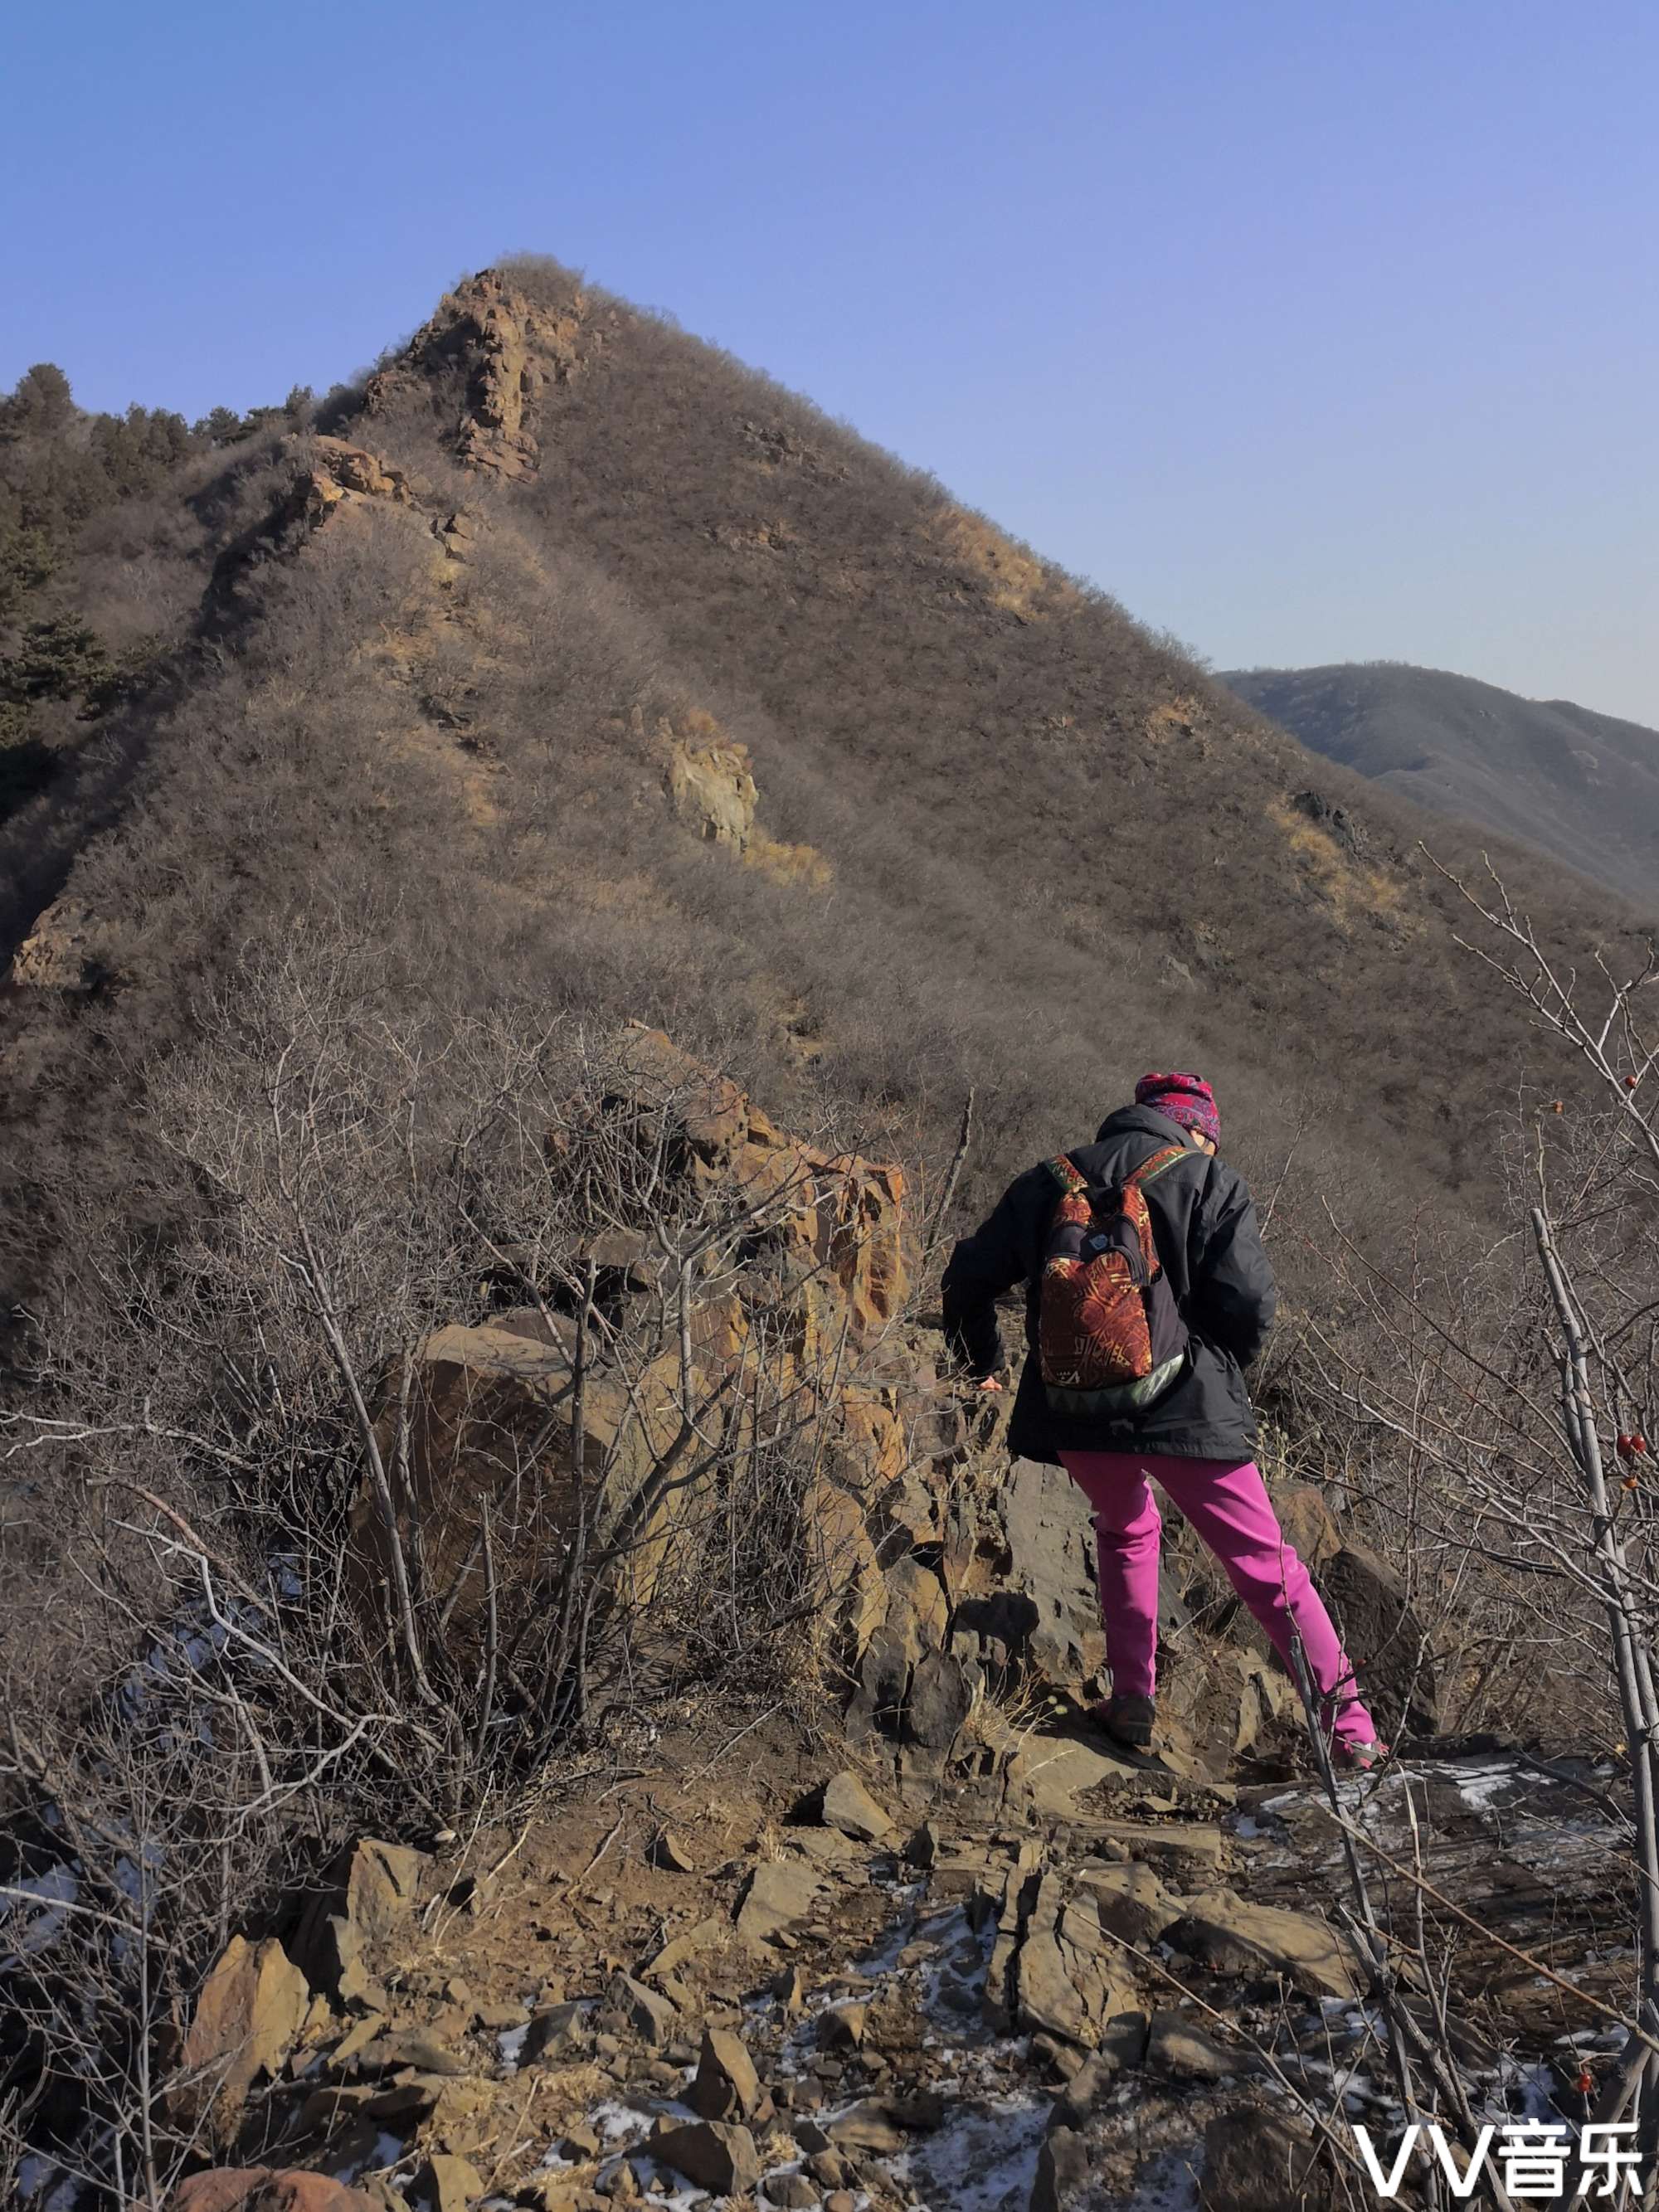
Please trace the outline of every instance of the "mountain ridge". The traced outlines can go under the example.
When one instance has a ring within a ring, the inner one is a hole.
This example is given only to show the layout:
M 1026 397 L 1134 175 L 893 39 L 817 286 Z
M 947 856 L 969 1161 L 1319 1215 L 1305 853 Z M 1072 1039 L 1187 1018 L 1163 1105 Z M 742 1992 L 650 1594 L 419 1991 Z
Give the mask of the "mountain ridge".
M 1659 732 L 1559 699 L 1532 700 L 1468 676 L 1391 661 L 1224 672 L 1218 680 L 1310 747 L 1430 810 L 1527 842 L 1651 908 L 1659 902 Z

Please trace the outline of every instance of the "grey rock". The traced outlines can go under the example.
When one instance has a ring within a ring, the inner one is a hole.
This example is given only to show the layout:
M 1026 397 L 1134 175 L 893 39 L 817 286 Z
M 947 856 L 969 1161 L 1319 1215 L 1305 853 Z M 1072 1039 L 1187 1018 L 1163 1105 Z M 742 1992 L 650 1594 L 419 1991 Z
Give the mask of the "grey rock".
M 672 2041 L 678 2023 L 678 2013 L 668 1999 L 623 1972 L 614 1974 L 594 2014 L 595 2026 L 601 2033 L 622 2038 L 631 2037 L 658 2049 Z
M 1153 2014 L 1147 2041 L 1146 2063 L 1151 2069 L 1176 2079 L 1196 2081 L 1212 2081 L 1253 2073 L 1260 2065 L 1255 2054 L 1247 2050 L 1222 2044 L 1177 2011 L 1162 2009 Z
M 1168 1930 L 1170 1943 L 1218 1972 L 1243 1974 L 1269 1973 L 1281 1975 L 1306 1994 L 1352 1999 L 1359 1995 L 1363 1982 L 1357 1957 L 1347 1941 L 1316 1916 L 1253 1904 L 1230 1889 L 1218 1887 L 1182 1901 L 1182 1917 Z
M 698 2116 L 710 2121 L 748 2120 L 754 2117 L 761 2103 L 762 2091 L 757 2071 L 746 2046 L 737 2035 L 717 2028 L 705 2027 L 696 2069 L 687 2099 Z
M 726 2123 L 701 2120 L 672 2128 L 651 2139 L 648 2147 L 651 2155 L 697 2185 L 716 2195 L 734 2196 L 753 2191 L 760 2179 L 760 2160 L 751 2133 L 744 2127 Z
M 738 1934 L 751 1942 L 769 1942 L 799 1925 L 810 1916 L 823 1886 L 810 1868 L 798 1861 L 765 1861 L 756 1868 L 745 1887 L 734 1919 Z

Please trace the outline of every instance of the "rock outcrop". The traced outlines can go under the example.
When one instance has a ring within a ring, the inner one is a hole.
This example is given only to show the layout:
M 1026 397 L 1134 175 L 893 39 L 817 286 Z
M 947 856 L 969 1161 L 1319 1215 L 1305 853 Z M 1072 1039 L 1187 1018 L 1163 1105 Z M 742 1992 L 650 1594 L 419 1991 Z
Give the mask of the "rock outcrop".
M 582 370 L 587 349 L 599 341 L 591 325 L 586 296 L 575 288 L 562 307 L 542 307 L 498 270 L 485 270 L 448 295 L 398 359 L 370 380 L 364 398 L 370 415 L 383 408 L 392 393 L 412 380 L 428 380 L 440 389 L 459 387 L 453 440 L 457 456 L 468 465 L 511 479 L 535 474 L 540 458 L 540 420 L 548 392 L 567 385 Z
M 68 896 L 58 899 L 39 916 L 30 934 L 20 945 L 10 963 L 9 979 L 13 983 L 32 988 L 79 994 L 93 991 L 113 975 L 118 963 L 118 933 L 80 902 Z
M 180 2116 L 198 2119 L 210 2140 L 225 2147 L 234 2140 L 246 2095 L 260 2077 L 275 2077 L 305 2025 L 313 2000 L 305 1977 L 274 1938 L 250 1944 L 240 1935 L 234 1937 L 202 1989 L 180 2054 L 180 2085 L 171 2101 Z

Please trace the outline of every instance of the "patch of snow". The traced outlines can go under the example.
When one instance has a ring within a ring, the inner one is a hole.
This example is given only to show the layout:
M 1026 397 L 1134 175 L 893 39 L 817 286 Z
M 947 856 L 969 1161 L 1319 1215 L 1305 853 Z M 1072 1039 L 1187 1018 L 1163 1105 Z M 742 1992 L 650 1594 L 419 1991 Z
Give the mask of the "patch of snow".
M 891 2173 L 915 2191 L 918 2212 L 1026 2212 L 1036 2176 L 1038 2150 L 1051 2109 L 1046 2100 L 1001 2098 L 953 2108 L 938 2133 L 887 2161 Z

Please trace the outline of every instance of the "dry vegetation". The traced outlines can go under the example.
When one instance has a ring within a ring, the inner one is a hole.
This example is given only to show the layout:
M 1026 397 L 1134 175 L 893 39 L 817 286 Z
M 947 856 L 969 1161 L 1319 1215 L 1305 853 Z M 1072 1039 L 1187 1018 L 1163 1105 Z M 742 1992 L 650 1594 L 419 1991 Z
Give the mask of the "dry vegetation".
M 131 2032 L 67 2050 L 75 2093 L 117 2112 L 124 2174 L 157 2172 L 147 2032 L 187 1997 L 237 1898 L 268 1893 L 306 1850 L 418 1788 L 434 1820 L 535 1767 L 586 1704 L 586 1632 L 616 1547 L 549 1582 L 468 1559 L 487 1586 L 458 1658 L 446 1642 L 459 1583 L 403 1561 L 380 1407 L 406 1348 L 433 1326 L 486 1313 L 504 1264 L 554 1334 L 592 1306 L 583 1250 L 601 1230 L 656 1222 L 648 1151 L 604 1136 L 602 1040 L 629 1016 L 657 1024 L 788 1117 L 938 1169 L 971 1084 L 980 1115 L 958 1215 L 1047 1148 L 1090 1131 L 1145 1065 L 1199 1065 L 1220 1092 L 1229 1145 L 1261 1189 L 1293 1313 L 1265 1387 L 1298 1455 L 1346 1486 L 1412 1568 L 1465 1725 L 1523 1715 L 1513 1656 L 1546 1624 L 1568 1703 L 1605 1678 L 1601 1586 L 1536 1373 L 1551 1316 L 1520 1286 L 1511 1109 L 1545 1163 L 1579 1280 L 1617 1286 L 1595 1327 L 1616 1346 L 1651 1298 L 1649 1182 L 1600 1210 L 1607 1144 L 1580 1110 L 1606 1071 L 1549 1075 L 1569 1110 L 1539 1147 L 1537 1000 L 1497 988 L 1455 941 L 1464 901 L 1419 851 L 1416 814 L 1303 754 L 1210 684 L 1188 658 L 811 409 L 714 350 L 538 263 L 507 271 L 551 352 L 524 406 L 485 418 L 466 348 L 422 340 L 323 420 L 404 472 L 406 490 L 295 501 L 331 465 L 309 431 L 268 422 L 86 522 L 58 583 L 111 649 L 143 635 L 143 665 L 114 690 L 67 682 L 50 737 L 70 757 L 0 819 L 0 951 L 71 902 L 94 949 L 70 989 L 15 981 L 0 998 L 0 1231 L 16 1455 L 0 1488 L 10 1784 L 59 1805 L 98 1893 L 85 1970 Z M 686 1471 L 709 1503 L 675 1572 L 685 1616 L 650 1660 L 699 1675 L 788 1662 L 800 1544 L 790 1504 L 816 1455 L 817 1414 L 777 1370 L 752 1378 L 751 1417 L 733 1425 L 685 1379 Z M 714 728 L 753 769 L 768 864 L 746 867 L 670 806 L 660 732 Z M 1504 878 L 1554 957 L 1635 966 L 1626 914 L 1540 860 L 1513 855 Z M 1528 1483 L 1555 1502 L 1549 1599 L 1511 1548 L 1483 1419 L 1526 1439 Z M 342 1586 L 343 1531 L 378 1501 L 390 1538 L 384 1613 L 368 1626 Z M 684 1285 L 757 1225 L 693 1212 L 666 1225 Z M 206 1702 L 223 1763 L 212 1802 L 191 1795 L 177 1714 Z M 676 1293 L 615 1358 L 685 1360 Z M 637 1661 L 623 1607 L 598 1673 L 618 1695 Z M 1619 1369 L 1620 1419 L 1651 1422 L 1650 1385 Z M 132 1875 L 137 1832 L 165 1839 L 153 1891 Z M 48 1844 L 24 1824 L 10 1844 L 14 1874 Z M 576 1142 L 550 1176 L 545 1134 L 563 1119 Z M 511 1540 L 535 1554 L 535 1498 Z

